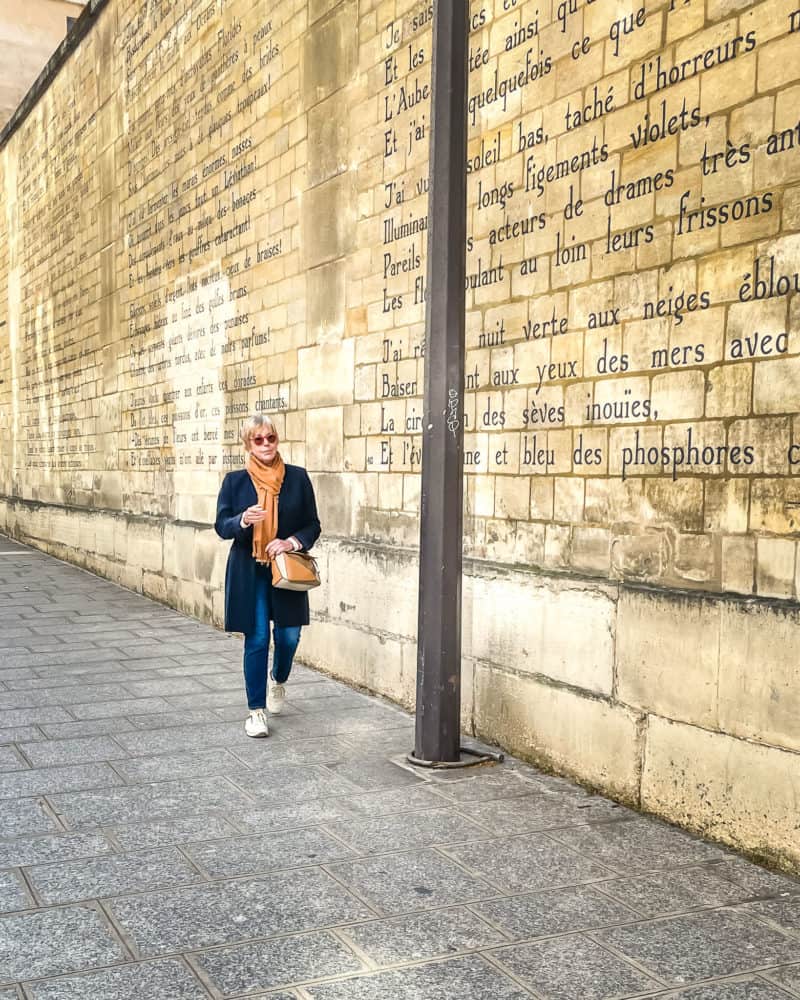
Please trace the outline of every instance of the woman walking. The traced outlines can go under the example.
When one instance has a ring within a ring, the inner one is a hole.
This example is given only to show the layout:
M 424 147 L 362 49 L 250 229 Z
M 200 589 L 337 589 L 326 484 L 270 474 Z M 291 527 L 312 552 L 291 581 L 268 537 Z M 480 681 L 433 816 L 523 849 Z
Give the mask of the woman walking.
M 270 417 L 256 414 L 244 423 L 241 435 L 247 455 L 244 469 L 228 473 L 223 480 L 218 499 L 215 529 L 220 538 L 233 540 L 227 563 L 225 586 L 225 630 L 244 633 L 244 677 L 249 713 L 244 730 L 249 737 L 267 737 L 269 732 L 266 711 L 280 715 L 286 698 L 285 689 L 302 628 L 309 623 L 308 593 L 272 588 L 271 560 L 282 552 L 311 549 L 321 532 L 313 488 L 304 468 L 284 463 L 278 450 L 279 434 Z M 273 621 L 274 663 L 269 671 L 270 622 Z

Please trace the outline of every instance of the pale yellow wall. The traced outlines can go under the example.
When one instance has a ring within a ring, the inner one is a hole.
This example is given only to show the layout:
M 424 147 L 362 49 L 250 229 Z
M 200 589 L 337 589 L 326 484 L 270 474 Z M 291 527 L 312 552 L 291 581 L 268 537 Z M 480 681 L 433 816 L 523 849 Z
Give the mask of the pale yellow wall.
M 4 0 L 0 7 L 0 131 L 6 123 L 57 47 L 66 35 L 67 17 L 78 18 L 85 4 L 67 2 L 63 0 Z
M 800 793 L 798 512 L 800 490 L 800 20 L 794 1 L 688 0 L 473 0 L 468 273 L 483 275 L 467 293 L 466 480 L 463 715 L 465 728 L 629 801 L 791 867 L 800 867 L 796 809 Z M 325 585 L 312 601 L 316 621 L 303 638 L 303 653 L 315 665 L 405 703 L 413 703 L 424 320 L 425 230 L 431 39 L 428 3 L 339 0 L 173 0 L 135 5 L 112 1 L 0 156 L 0 351 L 0 528 L 193 614 L 220 622 L 225 549 L 210 529 L 221 475 L 241 463 L 238 424 L 253 409 L 275 413 L 285 459 L 306 464 L 315 482 L 325 535 L 320 549 Z M 682 448 L 690 463 L 661 466 Z

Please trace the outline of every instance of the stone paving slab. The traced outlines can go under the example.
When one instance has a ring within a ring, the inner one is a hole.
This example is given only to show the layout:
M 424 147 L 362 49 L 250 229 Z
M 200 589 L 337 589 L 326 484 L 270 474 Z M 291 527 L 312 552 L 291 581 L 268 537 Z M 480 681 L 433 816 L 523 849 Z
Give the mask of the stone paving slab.
M 323 765 L 301 765 L 281 763 L 268 765 L 238 775 L 235 779 L 236 785 L 251 794 L 257 802 L 264 797 L 279 798 L 286 803 L 354 793 L 358 788 L 348 781 L 338 777 Z
M 268 763 L 284 762 L 288 764 L 307 764 L 330 763 L 347 758 L 354 752 L 353 748 L 337 737 L 319 739 L 284 741 L 276 740 L 270 749 L 269 760 L 265 759 L 264 752 L 254 740 L 245 745 L 237 746 L 233 753 L 240 760 L 258 770 Z
M 799 964 L 772 970 L 767 974 L 766 978 L 800 995 L 800 964 Z
M 606 930 L 597 933 L 596 938 L 658 977 L 668 985 L 682 985 L 692 982 L 800 960 L 800 939 L 795 939 L 758 921 L 748 913 L 735 910 L 713 910 Z
M 0 731 L 13 727 L 18 727 L 48 723 L 67 723 L 75 721 L 74 715 L 69 714 L 66 709 L 53 706 L 35 706 L 37 707 L 0 710 Z
M 124 850 L 137 850 L 152 849 L 175 844 L 187 845 L 197 841 L 228 839 L 239 835 L 239 830 L 222 817 L 211 815 L 202 816 L 183 816 L 172 819 L 111 827 L 107 831 Z
M 52 794 L 48 799 L 61 820 L 69 827 L 87 826 L 113 822 L 134 822 L 151 818 L 183 816 L 188 812 L 197 812 L 199 807 L 208 812 L 225 814 L 232 810 L 249 808 L 253 800 L 223 777 L 203 778 L 157 782 L 135 786 L 128 786 L 98 791 L 82 791 L 69 794 Z
M 753 897 L 753 892 L 728 880 L 716 870 L 719 866 L 709 865 L 705 867 L 691 867 L 674 871 L 617 879 L 603 883 L 602 888 L 604 892 L 649 917 L 654 917 L 687 911 L 695 908 L 724 906 L 747 901 Z
M 240 641 L 72 567 L 0 538 L 0 648 L 0 1000 L 524 1000 L 610 1000 L 659 997 L 663 1000 L 800 1000 L 800 881 L 759 868 L 736 855 L 513 760 L 474 772 L 418 773 L 404 765 L 414 737 L 413 718 L 298 664 L 289 683 L 287 713 L 272 720 L 269 740 L 249 740 L 245 735 Z
M 617 804 L 588 794 L 577 796 L 565 796 L 554 792 L 549 794 L 526 795 L 520 797 L 482 802 L 466 802 L 461 805 L 461 811 L 472 820 L 494 833 L 503 835 L 528 833 L 582 823 L 590 823 L 630 816 L 630 812 Z
M 115 736 L 120 733 L 132 730 L 133 726 L 131 720 L 120 718 L 113 719 L 100 719 L 43 724 L 37 728 L 49 739 L 59 740 L 99 735 Z M 161 715 L 161 721 L 163 726 L 165 716 Z
M 729 853 L 716 846 L 702 841 L 678 830 L 646 818 L 639 818 L 623 823 L 606 823 L 589 826 L 575 826 L 554 832 L 550 835 L 573 849 L 597 858 L 610 868 L 621 873 L 668 869 L 697 862 L 722 859 Z
M 102 788 L 122 784 L 122 779 L 107 763 L 100 764 L 29 769 L 24 772 L 0 774 L 0 799 L 13 799 L 19 797 Z
M 360 854 L 379 854 L 411 848 L 451 844 L 471 840 L 486 838 L 487 831 L 471 822 L 455 810 L 433 809 L 425 812 L 397 815 L 372 819 L 356 819 L 348 822 L 327 824 L 327 829 L 349 845 Z
M 27 909 L 33 905 L 31 898 L 24 886 L 24 882 L 15 871 L 2 871 L 0 875 L 0 913 L 4 914 L 17 910 Z
M 0 840 L 7 838 L 17 838 L 29 835 L 61 829 L 55 816 L 47 811 L 42 800 L 31 798 L 5 800 L 0 809 Z
M 175 713 L 168 718 L 162 717 L 161 727 L 144 732 L 139 730 L 122 734 L 116 737 L 118 743 L 133 754 L 158 754 L 173 751 L 177 752 L 195 749 L 201 750 L 216 746 L 236 748 L 241 739 L 242 722 L 228 723 L 217 721 L 210 724 L 185 722 L 184 713 Z M 153 717 L 146 717 L 152 721 Z
M 163 698 L 150 697 L 141 699 L 135 698 L 93 702 L 89 703 L 72 705 L 71 710 L 77 720 L 89 720 L 122 716 L 144 714 L 152 714 L 158 712 L 168 713 L 174 715 L 174 707 Z
M 176 960 L 168 959 L 159 961 L 137 963 L 96 972 L 28 985 L 27 990 L 33 1000 L 113 1000 L 151 1000 L 155 998 L 168 998 L 172 1000 L 208 1000 L 208 994 L 185 964 Z
M 34 866 L 27 869 L 27 876 L 34 891 L 44 904 L 66 903 L 171 887 L 201 881 L 197 869 L 174 847 L 150 853 L 131 853 L 58 864 Z
M 19 747 L 34 767 L 39 767 L 109 761 L 125 757 L 128 753 L 108 735 L 91 737 L 71 739 L 55 739 L 44 742 L 20 742 Z
M 250 768 L 225 749 L 217 749 L 139 757 L 118 761 L 115 765 L 115 770 L 130 784 L 214 776 L 241 777 L 246 781 L 251 772 Z
M 181 727 L 218 723 L 220 718 L 210 709 L 197 709 L 193 711 L 186 710 L 181 713 L 180 720 Z M 154 715 L 132 716 L 127 722 L 127 728 L 139 730 L 154 730 L 163 729 L 165 722 L 163 713 Z M 186 745 L 181 740 L 181 746 Z
M 321 985 L 306 987 L 306 994 L 314 1000 L 420 1000 L 520 1000 L 529 1000 L 531 994 L 509 979 L 499 970 L 481 958 L 472 956 L 444 962 L 438 962 Z
M 535 892 L 473 904 L 472 908 L 478 916 L 491 923 L 512 940 L 531 939 L 582 930 L 591 930 L 611 925 L 634 922 L 641 917 L 635 910 L 605 896 L 603 891 L 608 883 L 596 884 Z
M 128 957 L 124 949 L 99 911 L 89 906 L 51 909 L 14 916 L 0 917 L 0 986 L 24 979 L 31 979 L 88 969 L 121 961 Z
M 112 852 L 113 846 L 102 833 L 87 833 L 85 834 L 57 834 L 32 838 L 19 838 L 9 841 L 0 841 L 0 868 L 35 865 L 41 863 L 94 857 Z
M 289 937 L 267 942 L 254 942 L 236 947 L 201 953 L 195 957 L 194 962 L 224 998 L 245 992 L 289 986 L 294 983 L 335 976 L 344 973 L 364 970 L 364 963 L 334 935 L 328 932 Z
M 55 705 L 67 705 L 78 702 L 84 702 L 89 698 L 95 699 L 99 702 L 119 697 L 120 689 L 117 684 L 97 684 L 63 685 L 55 687 L 51 683 L 48 687 L 20 689 L 0 693 L 0 710 Z
M 349 811 L 357 815 L 369 817 L 397 815 L 410 812 L 447 807 L 453 805 L 438 794 L 438 790 L 429 784 L 420 784 L 415 786 L 389 790 L 381 790 L 371 793 L 346 797 L 343 801 Z
M 607 997 L 631 996 L 659 989 L 663 984 L 583 935 L 567 935 L 543 941 L 517 945 L 493 951 L 492 955 L 524 985 L 546 1000 L 600 1000 Z
M 5 745 L 0 747 L 0 773 L 25 769 L 30 765 L 20 756 L 18 751 L 12 746 Z
M 373 915 L 369 908 L 320 868 L 316 868 L 209 884 L 188 889 L 121 897 L 111 902 L 108 907 L 142 958 L 181 951 L 192 951 L 216 945 L 229 944 L 346 923 Z
M 286 832 L 278 838 L 272 834 L 192 844 L 185 848 L 186 854 L 198 868 L 212 878 L 221 878 L 325 863 L 352 857 L 357 853 L 322 830 L 312 828 Z
M 333 864 L 325 866 L 335 877 L 374 907 L 377 913 L 386 916 L 476 900 L 497 894 L 497 889 L 489 882 L 470 874 L 449 859 L 434 850 L 423 850 L 414 852 L 366 858 L 352 862 Z
M 783 990 L 760 979 L 752 979 L 733 981 L 716 985 L 692 988 L 675 993 L 671 992 L 663 995 L 664 1000 L 792 1000 L 795 994 L 790 994 Z
M 443 848 L 447 855 L 474 873 L 490 879 L 502 892 L 515 893 L 528 889 L 575 885 L 607 877 L 611 873 L 605 867 L 539 833 L 453 847 Z
M 340 930 L 340 936 L 354 945 L 378 966 L 383 966 L 442 957 L 451 957 L 454 953 L 474 951 L 507 941 L 507 937 L 502 931 L 479 919 L 467 907 L 454 907 L 408 916 L 352 925 Z

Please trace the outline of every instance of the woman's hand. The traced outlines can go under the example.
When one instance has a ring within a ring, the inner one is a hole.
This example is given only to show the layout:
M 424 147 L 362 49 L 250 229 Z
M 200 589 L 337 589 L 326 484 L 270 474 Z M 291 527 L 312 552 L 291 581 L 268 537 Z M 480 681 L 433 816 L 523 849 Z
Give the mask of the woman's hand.
M 267 515 L 265 510 L 260 505 L 252 505 L 243 512 L 242 521 L 245 525 L 251 525 L 263 521 Z
M 290 541 L 276 538 L 267 545 L 266 552 L 267 555 L 271 560 L 281 553 L 294 550 L 294 546 Z

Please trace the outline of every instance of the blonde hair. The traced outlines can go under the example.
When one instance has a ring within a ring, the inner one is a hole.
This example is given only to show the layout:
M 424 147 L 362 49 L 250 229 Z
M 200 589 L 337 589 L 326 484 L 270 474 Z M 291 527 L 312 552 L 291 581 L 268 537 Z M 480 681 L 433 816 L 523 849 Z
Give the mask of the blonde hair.
M 242 425 L 240 435 L 245 448 L 249 448 L 251 438 L 257 430 L 263 428 L 272 433 L 278 433 L 275 425 L 271 417 L 265 414 L 255 414 L 246 419 Z

